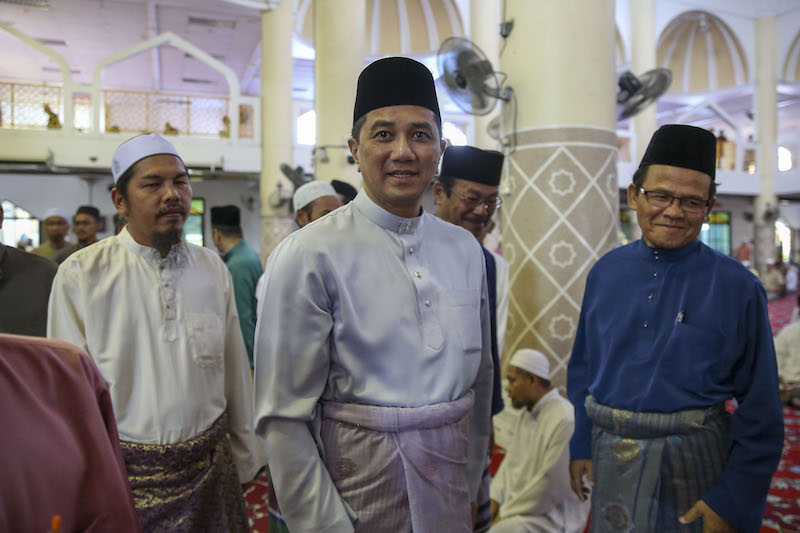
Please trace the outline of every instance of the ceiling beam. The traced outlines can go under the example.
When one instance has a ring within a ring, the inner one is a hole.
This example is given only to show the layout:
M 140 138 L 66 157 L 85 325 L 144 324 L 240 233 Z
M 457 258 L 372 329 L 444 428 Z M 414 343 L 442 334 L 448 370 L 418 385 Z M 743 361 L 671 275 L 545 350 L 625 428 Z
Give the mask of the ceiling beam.
M 158 8 L 155 0 L 149 0 L 146 5 L 147 12 L 148 38 L 153 38 L 159 35 L 158 14 Z M 160 91 L 162 87 L 161 78 L 160 47 L 151 48 L 150 54 L 154 88 L 156 92 Z

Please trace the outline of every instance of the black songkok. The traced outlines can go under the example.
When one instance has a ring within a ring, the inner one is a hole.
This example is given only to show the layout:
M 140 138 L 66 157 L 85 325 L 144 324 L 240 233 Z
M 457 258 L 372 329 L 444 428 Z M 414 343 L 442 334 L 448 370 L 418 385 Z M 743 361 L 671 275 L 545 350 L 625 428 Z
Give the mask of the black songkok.
M 212 207 L 211 212 L 211 226 L 225 226 L 236 227 L 240 226 L 240 209 L 234 205 L 227 205 L 225 206 L 220 206 Z
M 502 153 L 495 151 L 489 151 L 470 146 L 450 146 L 445 150 L 442 159 L 441 177 L 461 179 L 492 186 L 499 186 L 504 158 Z
M 707 130 L 689 125 L 670 124 L 660 127 L 654 134 L 640 163 L 639 168 L 655 164 L 674 166 L 698 171 L 709 175 L 713 181 L 715 177 L 716 159 L 716 136 Z
M 357 190 L 353 186 L 346 182 L 334 179 L 330 182 L 336 192 L 336 193 L 343 196 L 343 203 L 346 204 L 353 200 L 357 195 Z
M 99 211 L 96 207 L 89 205 L 83 205 L 78 208 L 76 212 L 76 216 L 80 214 L 86 214 L 91 216 L 97 221 L 101 221 L 101 216 Z
M 399 105 L 414 105 L 423 107 L 431 110 L 439 120 L 441 118 L 432 74 L 422 63 L 408 58 L 400 57 L 391 57 L 375 61 L 366 67 L 359 76 L 355 103 L 353 120 L 354 124 L 370 111 L 383 107 Z

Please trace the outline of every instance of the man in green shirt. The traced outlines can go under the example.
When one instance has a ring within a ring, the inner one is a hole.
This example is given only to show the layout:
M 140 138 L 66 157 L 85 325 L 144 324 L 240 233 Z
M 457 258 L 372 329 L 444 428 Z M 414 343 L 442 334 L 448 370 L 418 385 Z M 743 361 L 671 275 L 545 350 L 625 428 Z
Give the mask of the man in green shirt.
M 240 326 L 244 339 L 250 365 L 253 369 L 253 353 L 254 335 L 257 316 L 256 285 L 263 271 L 260 259 L 254 250 L 244 241 L 240 221 L 240 209 L 233 205 L 215 207 L 211 208 L 212 240 L 214 244 L 223 254 L 223 259 L 231 274 Z

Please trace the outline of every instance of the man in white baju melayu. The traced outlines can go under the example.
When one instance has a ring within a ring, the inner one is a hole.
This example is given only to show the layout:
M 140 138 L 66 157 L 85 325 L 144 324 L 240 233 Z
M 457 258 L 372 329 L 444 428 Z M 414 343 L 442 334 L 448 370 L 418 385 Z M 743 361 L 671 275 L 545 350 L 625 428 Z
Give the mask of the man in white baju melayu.
M 489 533 L 580 533 L 584 531 L 590 507 L 588 501 L 581 502 L 571 489 L 569 474 L 569 443 L 574 427 L 574 412 L 572 404 L 549 383 L 549 362 L 542 353 L 531 349 L 523 349 L 516 352 L 509 363 L 506 389 L 515 409 L 521 409 L 515 425 L 512 441 L 490 487 L 493 523 Z
M 263 463 L 253 430 L 252 389 L 248 362 L 236 310 L 231 277 L 217 253 L 182 241 L 181 232 L 189 211 L 192 193 L 186 168 L 172 144 L 154 133 L 131 138 L 116 149 L 111 168 L 115 184 L 111 197 L 120 215 L 128 218 L 128 225 L 118 234 L 72 254 L 60 266 L 53 283 L 48 311 L 48 336 L 73 343 L 89 354 L 108 383 L 127 469 L 142 526 L 145 531 L 249 531 L 240 483 L 250 482 Z
M 387 58 L 368 65 L 359 78 L 350 148 L 365 184 L 355 200 L 288 236 L 268 259 L 256 337 L 256 430 L 264 438 L 276 494 L 290 532 L 468 532 L 488 442 L 492 383 L 489 318 L 483 254 L 477 241 L 469 232 L 421 211 L 421 197 L 434 176 L 442 152 L 441 121 L 431 73 L 421 63 L 405 58 Z

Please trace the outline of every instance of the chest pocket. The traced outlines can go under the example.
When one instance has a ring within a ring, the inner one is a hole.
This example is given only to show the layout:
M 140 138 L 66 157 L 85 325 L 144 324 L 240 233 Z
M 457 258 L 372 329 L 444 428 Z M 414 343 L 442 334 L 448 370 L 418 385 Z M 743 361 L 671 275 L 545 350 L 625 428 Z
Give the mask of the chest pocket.
M 187 313 L 187 320 L 189 344 L 193 361 L 200 367 L 218 370 L 222 369 L 224 346 L 224 332 L 222 319 L 216 315 L 196 313 Z
M 690 390 L 705 390 L 709 385 L 708 380 L 716 380 L 727 374 L 726 370 L 727 366 L 725 358 L 725 338 L 711 327 L 683 323 L 676 324 L 666 344 L 664 353 L 669 355 L 669 367 L 674 368 L 678 375 L 684 376 L 683 385 Z
M 482 336 L 480 314 L 480 291 L 477 289 L 463 289 L 465 290 L 451 291 L 448 295 L 451 305 L 452 320 L 455 322 L 454 326 L 458 332 L 466 355 L 470 355 L 481 351 L 482 345 Z

